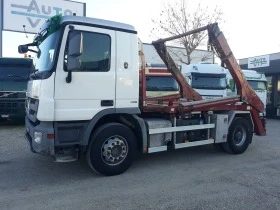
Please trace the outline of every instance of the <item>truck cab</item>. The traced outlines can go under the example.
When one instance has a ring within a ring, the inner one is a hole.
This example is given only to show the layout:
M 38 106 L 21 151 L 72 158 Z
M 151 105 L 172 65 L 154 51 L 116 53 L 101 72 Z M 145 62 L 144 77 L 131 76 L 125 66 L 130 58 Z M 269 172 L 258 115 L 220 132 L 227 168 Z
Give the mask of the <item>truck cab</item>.
M 146 95 L 148 98 L 151 97 L 158 97 L 171 95 L 179 93 L 179 87 L 177 82 L 170 72 L 169 73 L 165 65 L 155 64 L 147 64 L 145 68 L 146 80 Z
M 35 56 L 35 66 L 36 72 L 31 75 L 31 79 L 28 83 L 26 117 L 27 136 L 34 152 L 49 155 L 55 155 L 63 145 L 70 145 L 74 147 L 88 144 L 88 139 L 84 135 L 90 136 L 91 132 L 86 130 L 90 123 L 96 121 L 106 115 L 114 113 L 126 113 L 135 114 L 140 112 L 138 107 L 139 89 L 138 50 L 137 34 L 133 26 L 125 24 L 91 18 L 72 16 L 57 16 L 43 25 L 34 42 L 21 47 L 19 51 L 32 49 L 37 52 Z M 80 49 L 75 45 L 80 44 Z
M 259 73 L 253 70 L 243 70 L 243 72 L 248 82 L 252 88 L 256 93 L 263 103 L 265 107 L 267 103 L 267 80 L 264 74 L 263 73 Z
M 261 100 L 265 107 L 266 107 L 267 101 L 267 80 L 264 74 L 262 73 L 260 73 L 254 70 L 250 70 L 242 69 L 242 71 L 248 82 L 257 95 Z M 229 90 L 228 88 L 227 93 L 228 96 L 232 95 L 236 95 L 236 89 L 235 84 L 233 80 L 231 75 L 227 71 L 227 78 L 229 86 Z
M 197 92 L 201 95 L 203 99 L 208 99 L 221 98 L 225 96 L 226 96 L 227 83 L 226 78 L 226 73 L 225 69 L 217 64 L 205 63 L 200 63 L 198 64 L 183 65 L 182 68 L 182 73 L 187 81 L 195 90 Z
M 27 87 L 27 83 L 33 67 L 33 63 L 31 59 L 23 58 L 0 58 L 0 120 L 23 120 L 25 116 L 25 103 Z

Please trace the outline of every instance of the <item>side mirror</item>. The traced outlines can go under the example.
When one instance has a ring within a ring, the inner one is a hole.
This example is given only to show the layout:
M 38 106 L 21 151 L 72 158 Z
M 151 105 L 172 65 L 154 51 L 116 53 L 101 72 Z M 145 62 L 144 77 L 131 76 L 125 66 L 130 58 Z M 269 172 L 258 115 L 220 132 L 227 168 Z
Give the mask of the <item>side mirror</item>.
M 69 37 L 68 47 L 67 58 L 67 71 L 72 71 L 80 69 L 80 61 L 78 57 L 82 55 L 83 53 L 83 35 L 81 32 L 73 31 L 74 32 L 70 32 Z
M 79 58 L 77 58 L 83 54 L 83 35 L 81 32 L 75 31 L 71 31 L 69 35 L 68 47 L 67 54 L 67 68 L 68 74 L 66 78 L 66 82 L 69 83 L 72 81 L 72 71 L 79 70 L 81 66 L 81 62 Z
M 28 46 L 26 45 L 19 45 L 18 48 L 18 53 L 23 54 L 28 52 Z

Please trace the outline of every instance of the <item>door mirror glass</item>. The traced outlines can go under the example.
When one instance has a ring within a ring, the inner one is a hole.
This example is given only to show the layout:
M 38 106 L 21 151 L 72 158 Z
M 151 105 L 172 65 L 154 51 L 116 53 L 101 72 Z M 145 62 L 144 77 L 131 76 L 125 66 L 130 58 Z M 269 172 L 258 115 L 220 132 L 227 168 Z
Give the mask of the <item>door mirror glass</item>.
M 79 70 L 81 66 L 81 63 L 79 58 L 77 58 L 83 54 L 83 35 L 81 32 L 73 31 L 74 32 L 70 32 L 69 37 L 67 55 L 67 70 L 70 71 Z
M 19 45 L 18 48 L 18 53 L 23 54 L 28 52 L 28 46 L 26 45 Z

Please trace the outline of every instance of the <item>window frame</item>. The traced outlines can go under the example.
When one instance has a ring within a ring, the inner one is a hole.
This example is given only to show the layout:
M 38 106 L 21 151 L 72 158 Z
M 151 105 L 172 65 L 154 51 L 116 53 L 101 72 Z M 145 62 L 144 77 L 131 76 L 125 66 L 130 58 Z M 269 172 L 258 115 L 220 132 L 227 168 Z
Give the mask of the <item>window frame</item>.
M 67 53 L 66 49 L 68 48 L 69 41 L 69 37 L 71 32 L 77 32 L 88 33 L 93 34 L 104 35 L 108 37 L 109 37 L 109 60 L 108 69 L 106 70 L 90 71 L 86 71 L 76 70 L 71 72 L 89 72 L 87 73 L 93 72 L 91 73 L 98 72 L 109 72 L 111 69 L 111 63 L 112 47 L 112 39 L 110 35 L 105 33 L 96 32 L 83 30 L 74 30 L 72 31 L 70 30 L 67 35 L 66 45 L 65 46 L 63 59 L 66 57 Z M 68 67 L 66 65 L 62 65 L 64 66 L 63 69 L 66 72 L 68 72 L 66 68 Z M 64 63 L 65 60 L 63 60 L 63 63 Z

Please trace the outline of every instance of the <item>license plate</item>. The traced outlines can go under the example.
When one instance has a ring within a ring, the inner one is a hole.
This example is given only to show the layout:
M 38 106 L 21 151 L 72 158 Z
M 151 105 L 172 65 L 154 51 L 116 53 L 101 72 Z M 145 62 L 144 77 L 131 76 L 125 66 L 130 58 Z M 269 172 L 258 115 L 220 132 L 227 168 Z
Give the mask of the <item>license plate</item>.
M 2 118 L 8 118 L 10 116 L 8 115 L 1 115 Z

